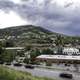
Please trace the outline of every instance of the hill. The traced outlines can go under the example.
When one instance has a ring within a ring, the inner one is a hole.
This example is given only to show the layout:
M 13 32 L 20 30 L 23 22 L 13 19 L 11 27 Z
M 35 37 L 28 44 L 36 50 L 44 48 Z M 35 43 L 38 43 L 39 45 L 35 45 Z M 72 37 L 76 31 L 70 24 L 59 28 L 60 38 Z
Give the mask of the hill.
M 2 29 L 0 29 L 0 39 L 5 39 L 6 40 L 13 41 L 15 44 L 15 46 L 25 46 L 27 44 L 37 43 L 40 44 L 52 43 L 55 39 L 57 35 L 61 35 L 64 36 L 64 35 L 52 32 L 48 30 L 38 26 L 28 25 L 23 25 L 21 26 L 16 26 L 8 28 Z

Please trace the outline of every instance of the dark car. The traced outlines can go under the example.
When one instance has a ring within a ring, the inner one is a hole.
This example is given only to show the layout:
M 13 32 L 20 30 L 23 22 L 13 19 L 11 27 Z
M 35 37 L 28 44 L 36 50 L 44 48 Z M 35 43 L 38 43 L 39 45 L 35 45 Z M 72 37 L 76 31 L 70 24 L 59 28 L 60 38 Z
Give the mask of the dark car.
M 70 64 L 65 64 L 65 66 L 70 66 Z
M 14 66 L 22 66 L 22 64 L 20 63 L 14 63 Z
M 11 63 L 7 63 L 4 65 L 11 65 Z
M 27 65 L 29 64 L 25 65 L 25 69 L 26 68 L 34 69 L 34 66 L 32 65 Z
M 66 73 L 62 73 L 61 72 L 60 77 L 65 78 L 73 79 L 71 78 L 73 78 L 72 74 Z
M 0 64 L 4 64 L 4 62 L 2 61 L 0 61 Z

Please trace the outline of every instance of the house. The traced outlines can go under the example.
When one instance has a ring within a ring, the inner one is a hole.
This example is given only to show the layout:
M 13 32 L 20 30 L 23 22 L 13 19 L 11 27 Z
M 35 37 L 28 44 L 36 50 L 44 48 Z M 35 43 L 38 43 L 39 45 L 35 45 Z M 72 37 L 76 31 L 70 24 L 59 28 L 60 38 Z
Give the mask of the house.
M 63 55 L 80 55 L 79 49 L 70 47 L 67 47 L 63 48 L 62 53 L 63 51 Z

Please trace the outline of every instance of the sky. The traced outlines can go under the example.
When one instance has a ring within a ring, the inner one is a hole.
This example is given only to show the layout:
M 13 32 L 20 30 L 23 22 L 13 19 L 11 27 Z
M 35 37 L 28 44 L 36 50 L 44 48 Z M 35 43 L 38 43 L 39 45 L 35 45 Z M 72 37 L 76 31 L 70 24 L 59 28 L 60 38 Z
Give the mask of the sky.
M 45 28 L 54 32 L 56 32 L 69 35 L 76 35 L 80 36 L 80 0 L 0 0 L 0 28 L 4 28 L 13 26 L 24 25 L 30 25 L 30 24 L 43 27 L 44 28 Z

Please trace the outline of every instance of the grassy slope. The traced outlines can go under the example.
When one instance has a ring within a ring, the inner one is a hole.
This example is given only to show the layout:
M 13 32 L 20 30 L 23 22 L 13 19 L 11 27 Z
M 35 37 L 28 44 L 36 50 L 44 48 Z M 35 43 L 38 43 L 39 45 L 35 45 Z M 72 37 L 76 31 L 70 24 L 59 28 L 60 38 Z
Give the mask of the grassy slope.
M 54 80 L 52 79 L 44 78 L 34 77 L 29 73 L 22 72 L 13 70 L 5 67 L 0 66 L 0 80 Z

